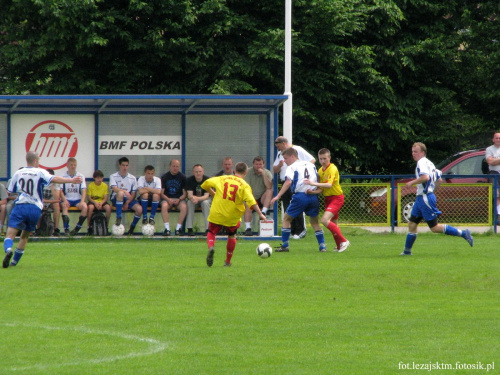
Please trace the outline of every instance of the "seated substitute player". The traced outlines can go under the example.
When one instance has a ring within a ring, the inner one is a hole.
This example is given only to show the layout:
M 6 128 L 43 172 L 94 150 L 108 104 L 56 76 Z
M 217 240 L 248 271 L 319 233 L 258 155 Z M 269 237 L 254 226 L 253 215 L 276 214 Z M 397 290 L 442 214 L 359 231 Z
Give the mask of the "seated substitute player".
M 447 235 L 463 237 L 472 248 L 473 244 L 473 238 L 469 229 L 463 231 L 448 225 L 438 224 L 438 218 L 442 212 L 438 210 L 436 198 L 434 192 L 441 182 L 441 173 L 426 156 L 427 148 L 422 142 L 415 142 L 412 147 L 412 157 L 417 163 L 415 172 L 416 178 L 406 183 L 407 188 L 417 184 L 417 197 L 412 209 L 408 225 L 409 230 L 406 239 L 404 251 L 399 255 L 412 255 L 412 248 L 417 236 L 418 225 L 422 220 L 426 221 L 430 229 L 434 233 L 443 233 Z
M 312 190 L 310 185 L 304 182 L 305 178 L 314 183 L 318 181 L 317 171 L 314 165 L 307 161 L 298 160 L 298 152 L 293 148 L 288 148 L 281 152 L 285 162 L 288 166 L 286 170 L 285 180 L 280 191 L 271 201 L 271 206 L 286 193 L 289 188 L 293 195 L 292 199 L 283 217 L 282 226 L 282 245 L 274 251 L 281 252 L 289 252 L 289 240 L 291 232 L 291 224 L 293 219 L 304 213 L 310 217 L 310 222 L 315 231 L 315 235 L 319 245 L 319 252 L 326 252 L 326 248 L 323 231 L 320 226 L 318 217 L 319 213 L 319 202 L 317 194 L 321 193 L 321 189 L 314 187 Z
M 138 180 L 138 191 L 141 201 L 143 216 L 142 225 L 148 224 L 155 225 L 155 215 L 159 206 L 162 188 L 161 178 L 155 176 L 155 168 L 151 165 L 147 165 L 144 170 L 144 176 L 141 176 Z M 147 218 L 148 206 L 151 207 L 149 222 Z
M 321 148 L 318 153 L 318 157 L 321 165 L 322 166 L 318 172 L 319 178 L 319 182 L 313 182 L 308 179 L 304 179 L 304 183 L 313 186 L 321 188 L 325 201 L 325 211 L 321 219 L 321 223 L 331 232 L 336 243 L 338 252 L 342 252 L 346 250 L 350 244 L 350 243 L 342 234 L 337 222 L 339 216 L 339 212 L 344 203 L 344 195 L 339 183 L 340 179 L 340 175 L 336 166 L 331 161 L 331 154 L 329 150 L 325 148 Z
M 4 246 L 5 256 L 2 264 L 3 268 L 17 265 L 24 253 L 25 248 L 28 242 L 30 233 L 34 231 L 42 213 L 43 203 L 42 191 L 44 186 L 53 183 L 66 183 L 78 185 L 83 182 L 81 175 L 70 178 L 50 175 L 47 171 L 39 167 L 39 157 L 37 153 L 29 151 L 26 156 L 27 166 L 16 171 L 9 184 L 8 191 L 19 194 L 14 206 L 10 215 L 6 237 L 4 240 Z M 20 229 L 21 231 L 20 239 L 14 253 L 12 249 L 14 245 L 14 239 Z
M 135 199 L 137 191 L 137 180 L 132 174 L 128 173 L 129 165 L 129 160 L 127 157 L 123 157 L 118 160 L 119 171 L 110 176 L 111 200 L 112 204 L 116 207 L 116 225 L 120 225 L 122 220 L 122 212 L 130 210 L 134 212 L 134 217 L 127 234 L 129 235 L 133 234 L 135 228 L 142 214 L 142 207 Z
M 52 210 L 53 214 L 54 224 L 54 232 L 49 235 L 59 236 L 60 232 L 55 224 L 59 224 L 60 209 L 61 193 L 61 185 L 53 182 L 43 188 L 43 211 Z M 54 175 L 55 173 L 53 169 L 47 169 L 50 175 Z M 38 226 L 40 228 L 40 220 Z
M 235 236 L 240 224 L 240 220 L 245 208 L 244 203 L 257 212 L 262 220 L 265 220 L 265 215 L 263 215 L 256 202 L 253 196 L 251 188 L 244 180 L 248 168 L 245 163 L 240 162 L 235 165 L 235 175 L 228 175 L 213 177 L 205 181 L 201 186 L 204 190 L 209 192 L 213 197 L 212 205 L 208 219 L 209 223 L 209 231 L 207 234 L 207 244 L 209 249 L 206 261 L 209 267 L 213 266 L 214 250 L 216 236 L 222 228 L 225 228 L 228 236 L 226 248 L 226 257 L 224 266 L 231 266 L 231 261 L 236 244 L 236 240 Z
M 211 200 L 210 194 L 200 186 L 210 177 L 204 175 L 204 170 L 202 164 L 195 164 L 192 170 L 193 175 L 186 179 L 187 203 L 187 211 L 186 224 L 188 236 L 194 236 L 193 225 L 195 209 L 197 207 L 201 207 L 205 222 L 205 231 L 208 232 L 208 216 L 210 212 Z
M 233 175 L 233 159 L 230 157 L 227 156 L 223 158 L 222 168 L 215 176 L 229 175 Z
M 181 165 L 179 160 L 174 159 L 170 161 L 169 172 L 165 173 L 161 178 L 162 190 L 161 199 L 162 197 L 161 210 L 165 230 L 164 228 L 163 236 L 170 236 L 169 211 L 172 208 L 177 207 L 179 211 L 178 221 L 176 226 L 175 235 L 182 235 L 182 227 L 187 214 L 187 205 L 185 200 L 187 196 L 185 188 L 186 182 L 186 177 L 180 170 Z
M 266 214 L 270 206 L 270 203 L 273 196 L 273 175 L 268 169 L 264 168 L 264 159 L 260 156 L 256 156 L 253 160 L 253 166 L 249 168 L 244 180 L 251 186 L 255 198 L 264 215 Z M 244 236 L 253 236 L 251 227 L 252 223 L 252 211 L 247 207 L 244 214 L 245 226 Z
M 75 158 L 69 158 L 67 162 L 67 172 L 62 176 L 66 178 L 71 178 L 75 176 L 81 177 L 83 182 L 79 185 L 68 183 L 62 185 L 62 201 L 61 206 L 64 229 L 66 234 L 76 235 L 78 233 L 87 217 L 87 211 L 88 207 L 86 201 L 87 188 L 84 175 L 76 171 L 77 166 L 77 162 Z M 68 213 L 70 207 L 76 207 L 81 211 L 78 222 L 70 234 L 69 229 L 70 226 Z
M 108 186 L 104 181 L 103 183 L 104 175 L 101 170 L 96 170 L 93 174 L 94 181 L 89 184 L 87 189 L 88 207 L 88 218 L 87 222 L 90 225 L 91 220 L 94 210 L 101 211 L 105 211 L 106 221 L 106 227 L 108 228 L 110 218 L 111 214 L 111 207 L 108 202 L 109 190 Z M 88 228 L 88 233 L 92 235 L 90 226 Z

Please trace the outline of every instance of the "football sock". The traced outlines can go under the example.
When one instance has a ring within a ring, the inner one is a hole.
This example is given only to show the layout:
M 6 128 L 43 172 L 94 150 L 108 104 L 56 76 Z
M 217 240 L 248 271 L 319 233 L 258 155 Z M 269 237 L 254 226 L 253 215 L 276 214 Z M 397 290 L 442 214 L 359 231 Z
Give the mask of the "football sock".
M 6 253 L 10 250 L 12 249 L 13 245 L 13 241 L 12 239 L 7 237 L 7 238 L 4 239 L 4 250 Z
M 87 217 L 85 216 L 79 216 L 79 220 L 77 226 L 77 227 L 81 228 L 83 223 L 84 223 Z
M 135 227 L 140 219 L 140 216 L 136 215 L 134 215 L 133 222 L 132 220 L 131 227 Z
M 210 248 L 214 247 L 215 243 L 216 237 L 210 230 L 207 234 L 207 242 L 208 248 Z
M 176 230 L 180 230 L 182 228 L 182 224 L 177 223 L 179 224 L 176 225 Z
M 170 226 L 168 222 L 166 223 L 164 223 L 164 227 L 166 230 L 170 230 Z
M 123 201 L 116 201 L 116 218 L 121 218 L 122 216 Z
M 416 233 L 407 233 L 405 244 L 405 247 L 404 251 L 407 252 L 411 252 L 412 247 L 415 241 L 416 241 L 417 235 Z
M 153 219 L 154 219 L 156 213 L 159 205 L 159 201 L 154 201 L 152 202 L 150 218 Z M 147 208 L 146 211 L 147 213 Z
M 289 228 L 282 228 L 282 247 L 288 247 L 289 245 L 289 240 L 291 233 L 291 229 Z
M 234 250 L 236 245 L 236 238 L 228 238 L 227 243 L 227 248 L 226 246 L 227 251 L 226 256 L 226 263 L 231 263 L 231 259 L 233 255 Z
M 460 230 L 449 225 L 445 225 L 444 227 L 444 231 L 443 232 L 447 235 L 455 236 L 459 236 L 464 237 L 465 232 L 463 232 Z
M 263 209 L 261 210 L 264 215 L 267 213 L 268 209 L 267 207 L 263 207 L 265 208 L 261 208 Z
M 141 202 L 141 204 L 143 212 L 143 219 L 147 219 L 147 213 L 148 203 L 148 199 L 142 199 Z
M 245 222 L 245 228 L 247 229 L 251 229 L 251 222 Z
M 65 215 L 62 215 L 63 222 L 63 226 L 65 230 L 68 229 L 69 229 L 69 216 Z
M 13 266 L 14 265 L 18 265 L 17 264 L 20 260 L 24 253 L 24 249 L 22 249 L 16 248 L 12 261 Z
M 332 234 L 337 246 L 337 248 L 341 245 L 339 244 L 346 241 L 346 240 L 344 236 L 342 234 L 338 225 L 335 223 L 331 221 L 330 221 L 327 227 L 327 228 Z
M 320 247 L 325 244 L 324 234 L 323 230 L 318 230 L 320 231 L 315 231 L 315 235 L 318 243 L 320 246 Z

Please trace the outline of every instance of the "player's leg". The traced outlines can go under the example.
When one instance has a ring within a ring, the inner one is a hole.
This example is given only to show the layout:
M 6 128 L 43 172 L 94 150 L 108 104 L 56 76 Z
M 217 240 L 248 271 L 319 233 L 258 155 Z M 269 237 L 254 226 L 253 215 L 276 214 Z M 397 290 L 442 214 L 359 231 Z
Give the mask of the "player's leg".
M 211 267 L 213 265 L 214 249 L 215 244 L 216 240 L 216 236 L 222 228 L 222 226 L 220 225 L 209 222 L 209 230 L 207 234 L 207 240 L 208 252 L 206 260 L 207 266 Z
M 203 201 L 202 200 L 201 205 L 202 213 L 204 217 L 205 227 L 205 232 L 209 233 L 208 232 L 208 217 L 210 213 L 211 203 L 211 199 L 208 199 Z
M 6 204 L 2 204 L 1 206 L 0 204 L 0 231 L 2 236 L 5 236 L 6 232 L 6 231 L 4 228 L 4 224 L 6 213 Z
M 88 208 L 87 204 L 81 201 L 76 204 L 76 206 L 80 211 L 80 215 L 78 221 L 78 222 L 75 227 L 71 232 L 71 235 L 74 235 L 78 233 L 82 227 L 83 224 L 87 218 Z
M 291 225 L 293 218 L 294 217 L 290 216 L 287 212 L 283 215 L 282 224 L 282 245 L 274 250 L 277 252 L 288 252 L 289 250 L 289 242 L 291 231 Z
M 12 248 L 13 248 L 14 240 L 19 230 L 20 229 L 8 226 L 6 234 L 4 240 L 4 248 L 5 256 L 3 260 L 3 265 L 2 263 L 3 268 L 8 268 L 10 264 L 11 258 L 13 257 L 13 253 Z M 11 224 L 9 221 L 9 225 Z
M 123 190 L 119 190 L 112 201 L 113 204 L 116 208 L 116 221 L 115 225 L 120 225 L 121 223 L 123 207 L 125 199 L 124 198 L 124 194 Z
M 194 216 L 196 205 L 188 199 L 187 204 L 187 211 L 186 222 L 187 234 L 191 236 L 194 236 L 193 228 Z
M 95 207 L 93 203 L 89 203 L 88 205 L 87 222 L 88 223 L 87 232 L 88 234 L 92 234 L 92 228 L 90 228 L 91 219 L 94 212 Z
M 106 201 L 102 207 L 105 212 L 106 220 L 106 229 L 109 234 L 109 223 L 111 215 L 111 211 L 112 211 L 111 207 Z
M 315 232 L 315 234 L 319 247 L 319 251 L 322 252 L 326 252 L 326 246 L 324 237 L 324 233 L 319 222 L 319 220 L 318 216 L 314 216 L 316 217 L 310 217 L 310 222 Z
M 237 241 L 235 236 L 238 228 L 239 228 L 240 224 L 238 222 L 237 226 L 231 227 L 226 227 L 227 235 L 228 233 L 228 238 L 226 246 L 226 257 L 224 266 L 229 267 L 227 266 L 231 266 L 231 261 L 236 245 L 236 241 Z
M 68 200 L 68 203 L 61 202 L 60 206 L 62 214 L 63 226 L 64 231 L 66 235 L 69 234 L 70 229 L 69 209 L 71 205 Z
M 149 223 L 150 224 L 154 225 L 155 223 L 154 219 L 159 206 L 160 200 L 160 194 L 153 194 L 152 197 L 151 206 L 151 210 L 150 214 Z
M 39 220 L 42 212 L 37 206 L 30 204 L 25 204 L 14 207 L 11 217 L 13 227 L 8 227 L 8 237 L 4 241 L 4 250 L 6 254 L 2 265 L 4 269 L 10 266 L 16 266 L 19 262 L 24 253 L 24 250 L 28 242 L 30 232 L 34 231 Z M 22 229 L 20 239 L 14 253 L 12 251 L 13 245 L 13 241 L 19 229 Z M 12 258 L 12 260 L 9 265 L 10 258 Z
M 51 206 L 53 210 L 54 228 L 54 234 L 55 236 L 59 236 L 60 232 L 59 227 L 60 214 L 61 214 L 60 208 L 60 204 L 58 203 L 52 203 Z
M 140 202 L 142 209 L 142 219 L 143 217 L 142 223 L 143 225 L 147 224 L 147 212 L 149 201 L 149 193 L 145 193 L 140 196 Z
M 260 198 L 261 206 L 262 204 L 262 208 L 261 210 L 264 215 L 266 215 L 270 207 L 270 203 L 273 197 L 273 190 L 271 189 L 267 189 Z
M 130 226 L 129 230 L 127 234 L 130 235 L 134 233 L 135 228 L 141 217 L 142 211 L 142 207 L 136 200 L 132 200 L 129 204 L 130 209 L 134 212 L 134 217 Z
M 344 203 L 344 195 L 339 195 L 337 196 L 329 196 L 325 197 L 325 211 L 321 219 L 322 224 L 331 232 L 333 236 L 336 243 L 337 250 L 345 251 L 350 244 L 347 240 L 343 235 L 337 223 L 338 216 L 339 212 L 342 207 Z
M 186 218 L 187 212 L 187 205 L 185 200 L 180 200 L 178 205 L 177 206 L 177 207 L 179 211 L 178 222 L 177 222 L 175 234 L 178 235 L 182 234 L 182 230 L 185 218 Z
M 248 206 L 246 203 L 244 203 L 245 209 L 244 215 L 245 229 L 244 235 L 247 236 L 251 236 L 253 235 L 251 227 L 252 221 L 253 212 Z
M 165 200 L 161 202 L 161 213 L 164 225 L 164 229 L 163 236 L 170 236 L 171 232 L 170 231 L 169 218 L 169 214 L 170 204 Z

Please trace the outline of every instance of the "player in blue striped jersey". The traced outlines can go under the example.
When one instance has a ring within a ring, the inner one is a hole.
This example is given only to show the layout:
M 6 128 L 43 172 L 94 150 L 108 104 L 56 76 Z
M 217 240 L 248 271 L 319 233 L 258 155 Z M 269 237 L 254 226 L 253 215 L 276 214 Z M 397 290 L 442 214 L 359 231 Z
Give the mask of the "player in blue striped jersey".
M 291 223 L 293 219 L 304 213 L 310 217 L 310 222 L 315 231 L 320 251 L 325 253 L 326 249 L 323 231 L 319 223 L 319 202 L 317 194 L 321 193 L 322 189 L 306 184 L 304 180 L 308 180 L 314 182 L 318 182 L 318 176 L 316 168 L 311 162 L 299 160 L 297 151 L 293 148 L 288 148 L 281 152 L 287 166 L 285 181 L 279 193 L 271 201 L 272 206 L 289 188 L 293 195 L 291 202 L 283 216 L 282 229 L 282 245 L 274 251 L 281 252 L 289 252 L 289 240 L 291 232 Z
M 19 169 L 12 178 L 8 187 L 8 191 L 12 193 L 18 193 L 18 197 L 10 215 L 8 227 L 4 244 L 5 257 L 2 264 L 3 268 L 17 265 L 23 254 L 31 232 L 35 230 L 43 209 L 43 188 L 51 183 L 69 183 L 78 184 L 82 183 L 82 179 L 79 175 L 72 178 L 66 178 L 58 176 L 54 176 L 45 170 L 39 167 L 39 157 L 37 153 L 29 151 L 26 156 L 27 167 Z M 22 232 L 14 254 L 12 250 L 15 237 L 20 229 Z
M 406 187 L 417 186 L 417 197 L 413 207 L 409 221 L 409 230 L 406 239 L 404 251 L 400 255 L 412 255 L 412 248 L 417 236 L 418 225 L 422 220 L 426 221 L 431 231 L 435 233 L 443 233 L 447 235 L 459 236 L 465 239 L 472 248 L 473 240 L 469 228 L 463 231 L 448 225 L 438 224 L 438 218 L 442 212 L 438 210 L 436 198 L 434 192 L 441 182 L 441 173 L 426 156 L 427 148 L 422 142 L 415 142 L 412 147 L 412 155 L 417 164 L 415 172 L 416 178 L 406 183 Z

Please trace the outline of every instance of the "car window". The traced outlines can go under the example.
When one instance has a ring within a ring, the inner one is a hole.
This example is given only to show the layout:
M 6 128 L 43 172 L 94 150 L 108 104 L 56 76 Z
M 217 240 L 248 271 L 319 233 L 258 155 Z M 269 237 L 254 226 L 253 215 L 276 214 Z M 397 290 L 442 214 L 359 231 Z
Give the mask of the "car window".
M 446 173 L 449 173 L 457 175 L 474 175 L 483 174 L 481 166 L 483 161 L 484 157 L 483 155 L 478 155 L 473 157 L 466 159 L 460 162 L 448 170 Z

